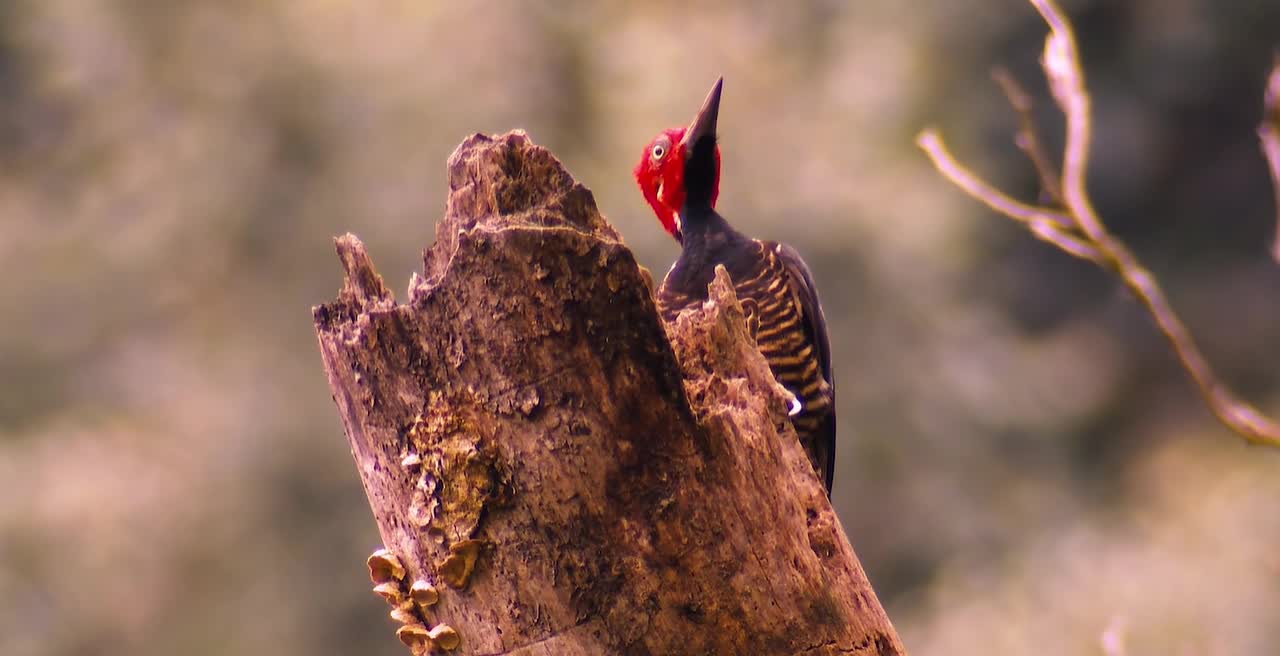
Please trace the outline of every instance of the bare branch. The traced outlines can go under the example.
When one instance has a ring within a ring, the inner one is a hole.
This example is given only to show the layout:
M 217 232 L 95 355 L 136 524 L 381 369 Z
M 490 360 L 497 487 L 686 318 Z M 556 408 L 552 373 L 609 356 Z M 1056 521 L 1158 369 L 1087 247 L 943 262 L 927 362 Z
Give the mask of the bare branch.
M 1108 267 L 1120 275 L 1127 286 L 1147 307 L 1162 333 L 1167 337 L 1185 368 L 1199 388 L 1210 408 L 1221 422 L 1252 443 L 1280 446 L 1280 425 L 1271 420 L 1250 404 L 1236 397 L 1217 377 L 1195 343 L 1190 333 L 1172 308 L 1154 276 L 1139 263 L 1134 255 L 1119 241 L 1109 237 L 1107 245 L 1099 244 L 1108 260 Z
M 1213 413 L 1223 424 L 1252 443 L 1280 446 L 1280 426 L 1253 406 L 1235 396 L 1214 373 L 1154 277 L 1122 242 L 1109 233 L 1094 209 L 1087 192 L 1086 178 L 1092 127 L 1090 105 L 1075 38 L 1069 21 L 1053 0 L 1030 0 L 1051 28 L 1041 61 L 1055 100 L 1065 114 L 1067 131 L 1059 193 L 1066 210 L 1064 214 L 1018 202 L 989 184 L 956 160 L 948 151 L 936 131 L 924 130 L 916 140 L 945 178 L 996 211 L 1024 224 L 1037 236 L 1080 258 L 1089 260 L 1118 275 L 1147 308 L 1159 328 L 1172 345 L 1183 366 L 1195 382 Z M 1258 131 L 1273 174 L 1280 205 L 1280 59 L 1269 80 L 1265 103 L 1266 115 Z M 1022 120 L 1018 145 L 1028 152 L 1042 179 L 1051 168 L 1031 151 L 1039 149 L 1033 125 L 1029 126 L 1029 100 L 1009 75 L 995 74 Z M 1273 253 L 1280 261 L 1280 233 Z
M 930 157 L 937 169 L 954 184 L 995 211 L 1023 224 L 1036 236 L 1057 246 L 1064 251 L 1079 258 L 1102 264 L 1102 254 L 1077 235 L 1073 235 L 1072 218 L 1050 209 L 1026 204 L 1014 199 L 982 179 L 970 169 L 956 160 L 934 129 L 928 129 L 917 135 L 917 143 Z
M 992 73 L 992 77 L 1002 88 L 1010 104 L 1018 114 L 1020 123 L 1015 143 L 1030 159 L 1038 175 L 1043 192 L 1055 206 L 1065 206 L 1060 183 L 1060 176 L 1049 159 L 1038 133 L 1033 116 L 1033 103 L 1032 98 L 1005 67 L 997 67 Z
M 1110 621 L 1100 637 L 1100 645 L 1105 656 L 1126 656 L 1127 652 L 1126 645 L 1126 622 L 1124 617 L 1116 616 Z
M 1068 19 L 1052 0 L 1030 0 L 1051 28 L 1041 61 L 1054 96 L 1066 117 L 1066 142 L 1064 151 L 1062 184 L 1064 201 L 1081 230 L 1095 241 L 1107 240 L 1105 229 L 1093 208 L 1086 189 L 1086 174 L 1091 138 L 1091 101 L 1085 87 L 1074 34 Z
M 1275 62 L 1268 78 L 1267 88 L 1264 95 L 1264 115 L 1258 130 L 1258 135 L 1268 162 L 1273 183 L 1277 216 L 1276 227 L 1271 256 L 1280 264 L 1280 54 L 1277 54 Z

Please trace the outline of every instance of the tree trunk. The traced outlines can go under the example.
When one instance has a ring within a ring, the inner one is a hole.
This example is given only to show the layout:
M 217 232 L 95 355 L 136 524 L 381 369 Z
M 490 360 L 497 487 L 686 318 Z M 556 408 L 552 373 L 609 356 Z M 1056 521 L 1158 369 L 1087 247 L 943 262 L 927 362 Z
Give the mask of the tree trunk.
M 664 328 L 652 302 L 652 280 L 596 208 L 591 192 L 574 180 L 550 153 L 515 131 L 500 137 L 470 136 L 448 160 L 451 195 L 434 244 L 425 254 L 425 278 L 412 277 L 407 305 L 396 304 L 359 241 L 351 234 L 336 240 L 347 278 L 337 301 L 314 309 L 315 324 L 332 392 L 384 543 L 391 554 L 371 558 L 371 572 L 415 654 L 455 649 L 457 654 L 584 655 L 609 654 L 901 654 L 905 651 L 877 599 L 787 419 L 785 399 L 749 335 L 729 279 L 720 269 L 708 303 Z

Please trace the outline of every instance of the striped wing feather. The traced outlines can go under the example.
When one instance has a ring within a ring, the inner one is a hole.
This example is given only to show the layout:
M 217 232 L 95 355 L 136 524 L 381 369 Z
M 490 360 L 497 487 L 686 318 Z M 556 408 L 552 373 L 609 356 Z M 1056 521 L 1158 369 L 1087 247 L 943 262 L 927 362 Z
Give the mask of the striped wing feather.
M 811 273 L 796 251 L 784 244 L 751 240 L 724 262 L 748 317 L 749 325 L 777 380 L 801 401 L 801 411 L 791 418 L 795 429 L 815 468 L 830 491 L 834 470 L 835 430 L 834 388 L 826 324 Z M 658 294 L 659 308 L 665 320 L 672 322 L 681 310 L 706 298 L 705 283 L 676 285 L 669 274 Z
M 768 301 L 761 303 L 757 341 L 781 384 L 802 400 L 802 411 L 792 419 L 797 433 L 811 460 L 829 490 L 833 479 L 836 423 L 834 400 L 835 391 L 826 323 L 811 272 L 798 253 L 791 246 L 774 242 L 761 242 L 761 248 L 770 264 L 772 280 L 766 289 L 770 300 L 776 299 L 771 306 Z

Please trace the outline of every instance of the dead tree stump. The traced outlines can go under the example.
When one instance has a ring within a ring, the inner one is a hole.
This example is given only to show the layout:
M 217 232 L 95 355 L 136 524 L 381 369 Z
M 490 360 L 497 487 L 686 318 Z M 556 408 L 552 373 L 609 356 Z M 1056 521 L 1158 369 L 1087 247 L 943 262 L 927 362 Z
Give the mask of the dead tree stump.
M 330 386 L 384 543 L 392 556 L 370 560 L 378 592 L 394 605 L 402 639 L 418 654 L 455 649 L 457 654 L 566 656 L 608 654 L 900 654 L 904 652 L 785 416 L 785 400 L 745 328 L 742 310 L 722 269 L 712 288 L 712 300 L 664 329 L 652 302 L 652 281 L 597 209 L 590 191 L 575 181 L 549 152 L 516 131 L 500 137 L 470 136 L 448 160 L 450 199 L 435 243 L 425 254 L 425 276 L 412 278 L 407 304 L 397 304 L 355 236 L 336 240 L 347 278 L 337 301 L 314 309 L 315 325 Z

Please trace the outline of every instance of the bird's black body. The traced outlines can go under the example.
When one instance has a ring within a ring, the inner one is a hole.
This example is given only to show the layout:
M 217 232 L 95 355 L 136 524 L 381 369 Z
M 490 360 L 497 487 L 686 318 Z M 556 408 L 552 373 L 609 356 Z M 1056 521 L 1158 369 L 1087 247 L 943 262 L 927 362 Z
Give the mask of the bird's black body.
M 750 328 L 777 381 L 796 397 L 800 407 L 791 417 L 799 439 L 829 491 L 833 480 L 836 420 L 830 350 L 825 321 L 809 269 L 794 249 L 780 243 L 751 239 L 736 230 L 712 208 L 710 187 L 716 182 L 714 107 L 709 132 L 690 137 L 690 151 L 685 167 L 686 202 L 680 216 L 682 252 L 658 291 L 657 302 L 664 319 L 672 322 L 682 309 L 706 300 L 716 265 L 724 265 L 747 315 Z

